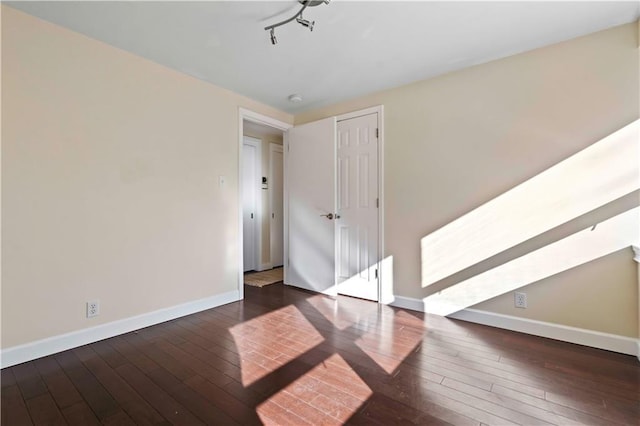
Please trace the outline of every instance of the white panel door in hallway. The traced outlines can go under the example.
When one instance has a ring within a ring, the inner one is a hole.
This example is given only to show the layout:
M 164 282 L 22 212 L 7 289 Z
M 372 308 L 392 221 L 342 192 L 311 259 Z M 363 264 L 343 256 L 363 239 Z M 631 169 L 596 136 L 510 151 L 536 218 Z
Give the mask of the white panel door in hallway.
M 378 115 L 376 113 L 337 122 L 337 173 L 336 258 L 336 279 L 338 293 L 376 301 L 379 299 L 378 279 L 379 239 L 379 217 L 378 144 L 377 127 Z
M 245 137 L 243 142 L 242 165 L 243 170 L 242 181 L 243 215 L 243 268 L 245 272 L 258 269 L 258 260 L 257 256 L 258 238 L 258 197 L 260 169 L 260 141 L 249 137 Z
M 269 179 L 270 205 L 271 214 L 270 221 L 270 244 L 271 262 L 273 267 L 283 266 L 284 221 L 283 198 L 283 187 L 284 183 L 283 178 L 284 167 L 283 158 L 283 148 L 281 145 L 270 143 L 270 155 L 269 159 L 270 175 Z

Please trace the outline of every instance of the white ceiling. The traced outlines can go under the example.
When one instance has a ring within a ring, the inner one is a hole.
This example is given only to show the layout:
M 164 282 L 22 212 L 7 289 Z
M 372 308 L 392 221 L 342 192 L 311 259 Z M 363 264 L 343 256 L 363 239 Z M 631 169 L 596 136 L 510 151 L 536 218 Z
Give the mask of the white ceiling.
M 294 113 L 438 75 L 637 20 L 640 15 L 640 2 L 592 2 L 463 2 L 391 1 L 381 2 L 333 0 L 330 4 L 306 8 L 304 18 L 317 21 L 313 33 L 294 22 L 276 29 L 278 45 L 272 46 L 264 27 L 292 16 L 300 7 L 296 0 L 283 1 L 115 2 L 9 2 L 11 6 L 167 66 L 289 112 Z M 305 99 L 295 105 L 286 99 L 293 93 L 300 93 Z

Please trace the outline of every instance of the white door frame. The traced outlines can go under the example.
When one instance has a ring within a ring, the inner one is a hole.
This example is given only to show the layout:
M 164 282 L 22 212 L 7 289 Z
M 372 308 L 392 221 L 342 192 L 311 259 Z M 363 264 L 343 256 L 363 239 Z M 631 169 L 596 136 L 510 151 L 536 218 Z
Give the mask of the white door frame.
M 286 123 L 268 116 L 240 107 L 238 111 L 238 198 L 237 202 L 238 208 L 238 257 L 239 263 L 237 287 L 238 287 L 238 295 L 240 299 L 244 298 L 243 236 L 243 195 L 242 191 L 243 173 L 243 160 L 242 156 L 244 135 L 243 126 L 244 120 L 264 125 L 281 130 L 285 132 L 294 125 Z M 285 228 L 285 256 L 287 252 L 286 240 L 288 239 L 286 226 Z M 282 158 L 285 162 L 285 174 L 286 172 L 286 158 Z M 286 175 L 285 177 L 285 192 L 286 194 Z
M 254 269 L 257 271 L 261 270 L 262 248 L 262 215 L 263 217 L 261 186 L 260 182 L 256 179 L 254 187 L 255 205 L 255 221 L 253 222 L 254 230 L 254 237 L 253 241 L 254 247 Z M 255 159 L 253 167 L 255 175 L 259 179 L 262 174 L 262 140 L 249 136 L 243 136 L 243 150 L 245 145 L 254 147 L 255 151 Z M 243 256 L 245 247 L 243 245 Z M 244 182 L 242 182 L 243 186 L 244 189 Z
M 366 115 L 377 113 L 378 127 L 379 131 L 378 136 L 378 196 L 379 200 L 378 219 L 378 303 L 382 303 L 387 304 L 393 301 L 392 270 L 385 271 L 384 266 L 389 262 L 385 262 L 384 235 L 384 141 L 384 110 L 383 105 L 378 105 L 372 107 L 339 115 L 337 117 L 338 122 Z

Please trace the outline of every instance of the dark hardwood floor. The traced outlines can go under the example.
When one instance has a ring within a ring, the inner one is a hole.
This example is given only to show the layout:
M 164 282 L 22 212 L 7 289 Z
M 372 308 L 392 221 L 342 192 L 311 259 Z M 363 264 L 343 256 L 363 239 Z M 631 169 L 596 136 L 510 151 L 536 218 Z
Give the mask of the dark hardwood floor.
M 2 370 L 2 425 L 57 424 L 83 425 L 180 424 L 188 425 L 265 424 L 294 425 L 349 424 L 386 425 L 406 424 L 443 425 L 520 424 L 529 425 L 548 424 L 639 425 L 640 413 L 640 363 L 633 357 L 384 306 L 343 296 L 336 300 L 277 284 L 261 288 L 245 287 L 245 300 Z

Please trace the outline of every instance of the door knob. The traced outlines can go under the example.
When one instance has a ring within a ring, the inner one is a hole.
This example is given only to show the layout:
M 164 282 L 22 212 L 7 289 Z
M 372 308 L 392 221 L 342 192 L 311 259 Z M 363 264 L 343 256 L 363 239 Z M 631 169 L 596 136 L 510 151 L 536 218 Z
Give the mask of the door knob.
M 332 220 L 334 216 L 332 213 L 327 213 L 329 214 L 322 214 L 319 216 L 323 216 L 330 220 Z

